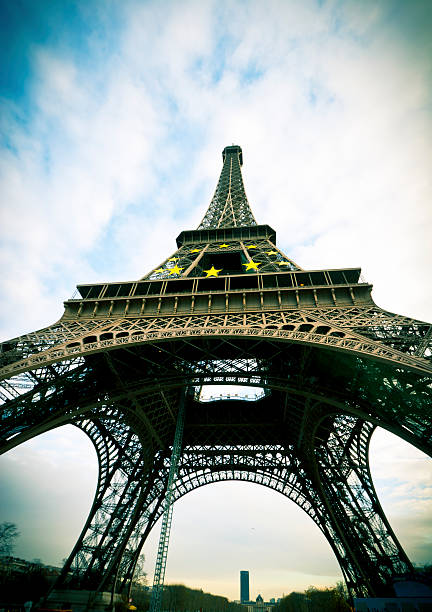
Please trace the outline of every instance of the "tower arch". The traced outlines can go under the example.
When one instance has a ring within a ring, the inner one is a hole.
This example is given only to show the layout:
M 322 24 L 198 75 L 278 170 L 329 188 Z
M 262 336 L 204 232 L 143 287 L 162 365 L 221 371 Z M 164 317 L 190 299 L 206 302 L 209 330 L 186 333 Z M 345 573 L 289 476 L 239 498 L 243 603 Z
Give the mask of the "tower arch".
M 432 325 L 380 309 L 371 299 L 372 286 L 361 279 L 360 269 L 304 270 L 277 246 L 276 233 L 270 226 L 257 224 L 247 200 L 241 174 L 244 153 L 238 145 L 224 148 L 222 172 L 213 198 L 197 230 L 185 230 L 176 238 L 177 250 L 138 281 L 78 285 L 78 295 L 65 303 L 65 313 L 56 324 L 2 343 L 0 357 L 2 416 L 0 439 L 2 453 L 34 436 L 69 422 L 85 431 L 97 449 L 100 471 L 98 486 L 91 513 L 58 581 L 57 588 L 128 590 L 138 554 L 163 509 L 169 480 L 170 459 L 182 397 L 186 394 L 184 433 L 174 491 L 175 500 L 195 488 L 223 479 L 248 479 L 283 493 L 310 515 L 333 547 L 352 595 L 391 595 L 393 577 L 411 572 L 412 565 L 394 535 L 378 501 L 369 471 L 368 446 L 374 427 L 380 425 L 432 455 L 432 441 L 430 409 L 432 373 L 431 356 Z M 241 384 L 265 389 L 264 396 L 255 402 L 228 401 L 202 404 L 195 392 L 205 384 Z

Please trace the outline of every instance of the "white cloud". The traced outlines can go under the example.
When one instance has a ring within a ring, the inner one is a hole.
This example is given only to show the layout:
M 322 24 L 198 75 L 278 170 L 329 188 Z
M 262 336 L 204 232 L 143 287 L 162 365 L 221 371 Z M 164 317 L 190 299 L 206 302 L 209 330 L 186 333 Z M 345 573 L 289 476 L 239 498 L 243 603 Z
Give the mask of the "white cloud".
M 145 229 L 145 217 L 157 202 L 158 217 L 165 226 L 176 213 L 181 221 L 197 223 L 208 201 L 189 202 L 199 184 L 210 194 L 218 176 L 220 148 L 234 140 L 244 146 L 246 188 L 258 219 L 276 226 L 280 242 L 301 265 L 313 267 L 362 265 L 367 278 L 375 283 L 377 300 L 387 307 L 427 318 L 430 288 L 425 286 L 430 250 L 431 215 L 429 178 L 431 117 L 424 111 L 430 96 L 429 59 L 418 49 L 397 37 L 383 9 L 330 3 L 319 8 L 313 3 L 251 3 L 244 14 L 238 4 L 192 3 L 159 7 L 154 4 L 127 4 L 125 28 L 121 29 L 117 47 L 97 73 L 48 47 L 35 49 L 34 99 L 36 111 L 29 129 L 11 121 L 10 130 L 18 153 L 5 152 L 5 234 L 12 237 L 6 258 L 12 279 L 22 274 L 24 286 L 32 275 L 39 286 L 32 305 L 45 324 L 45 310 L 36 307 L 47 299 L 47 284 L 64 290 L 65 268 L 68 286 L 113 273 L 101 263 L 88 267 L 95 246 L 102 256 L 107 228 L 114 237 L 125 236 L 122 214 L 133 203 L 132 218 Z M 129 241 L 116 239 L 115 274 L 146 273 L 144 261 L 158 262 L 174 244 L 164 240 L 161 244 L 143 230 L 143 243 L 133 254 Z M 15 324 L 23 330 L 31 321 L 19 307 L 20 321 Z M 411 278 L 410 293 L 400 290 L 400 278 Z M 187 205 L 186 218 L 179 213 Z

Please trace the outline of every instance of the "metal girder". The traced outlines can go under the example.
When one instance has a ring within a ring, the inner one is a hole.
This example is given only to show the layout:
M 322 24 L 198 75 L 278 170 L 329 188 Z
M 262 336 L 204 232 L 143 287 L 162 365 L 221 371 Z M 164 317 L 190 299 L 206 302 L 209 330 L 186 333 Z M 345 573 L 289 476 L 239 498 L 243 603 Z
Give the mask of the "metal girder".
M 333 540 L 339 552 L 337 555 L 350 592 L 366 596 L 372 592 L 377 596 L 386 596 L 393 577 L 412 571 L 412 565 L 396 538 L 381 508 L 373 485 L 368 463 L 368 444 L 374 428 L 371 424 L 345 415 L 341 415 L 326 424 L 329 431 L 326 444 L 317 446 L 313 455 L 315 474 L 314 482 L 319 489 L 327 510 L 334 533 Z
M 323 347 L 344 352 L 349 351 L 361 356 L 366 356 L 409 368 L 432 373 L 432 363 L 429 354 L 432 348 L 428 325 L 419 323 L 402 326 L 397 324 L 389 331 L 389 325 L 356 327 L 355 331 L 342 325 L 340 312 L 331 311 L 326 313 L 307 313 L 307 323 L 299 317 L 299 312 L 291 313 L 266 313 L 265 323 L 258 313 L 243 315 L 216 315 L 175 317 L 161 320 L 158 325 L 154 319 L 128 320 L 118 321 L 102 333 L 93 328 L 93 322 L 89 321 L 86 335 L 75 338 L 75 343 L 64 342 L 7 365 L 0 370 L 0 376 L 5 379 L 23 372 L 33 371 L 53 364 L 91 354 L 110 351 L 122 347 L 156 343 L 164 340 L 212 336 L 229 339 L 239 337 L 278 340 Z M 85 341 L 89 334 L 95 339 L 91 342 Z M 111 337 L 107 339 L 102 337 L 110 330 Z M 115 337 L 113 328 L 122 330 Z M 331 320 L 338 317 L 336 324 Z M 419 350 L 424 356 L 418 356 Z M 328 323 L 326 328 L 322 323 Z
M 219 181 L 213 198 L 205 215 L 198 228 L 233 227 L 240 226 L 257 225 L 249 205 L 244 188 L 241 171 L 242 155 L 241 147 L 225 147 L 223 155 L 224 162 Z
M 178 250 L 139 281 L 78 286 L 79 295 L 65 302 L 65 313 L 59 323 L 0 344 L 0 452 L 4 452 L 43 432 L 70 422 L 88 434 L 95 447 L 99 464 L 99 478 L 93 505 L 81 534 L 57 582 L 56 587 L 129 592 L 138 558 L 150 531 L 166 509 L 168 527 L 173 502 L 197 487 L 224 480 L 244 480 L 279 491 L 305 511 L 325 535 L 339 562 L 352 595 L 390 595 L 392 577 L 412 569 L 377 500 L 368 465 L 368 443 L 375 426 L 382 426 L 432 456 L 432 325 L 379 309 L 370 296 L 371 286 L 360 278 L 360 269 L 303 270 L 276 246 L 276 234 L 269 226 L 256 224 L 245 194 L 241 172 L 242 150 L 234 145 L 224 149 L 221 175 L 212 201 L 198 229 L 182 232 L 177 239 Z M 252 403 L 235 399 L 199 402 L 199 394 L 187 396 L 182 448 L 174 435 L 185 389 L 227 384 L 262 388 L 266 392 Z M 174 447 L 178 470 L 171 470 Z
M 185 395 L 186 389 L 180 397 L 175 434 L 170 461 L 167 488 L 165 498 L 160 537 L 159 542 L 150 603 L 150 612 L 159 612 L 161 607 L 170 534 L 173 510 L 173 497 L 175 482 L 177 477 L 179 461 L 181 455 L 185 414 Z
M 376 593 L 385 591 L 389 577 L 409 567 L 379 507 L 367 467 L 367 442 L 374 423 L 378 423 L 431 453 L 430 434 L 430 417 L 422 416 L 422 393 L 427 407 L 430 401 L 430 388 L 426 381 L 412 373 L 401 372 L 397 378 L 384 378 L 386 373 L 374 362 L 348 363 L 344 381 L 340 362 L 335 364 L 335 373 L 325 368 L 326 386 L 319 388 L 320 358 L 312 353 L 305 359 L 277 351 L 275 360 L 251 359 L 248 350 L 242 349 L 233 361 L 234 369 L 230 371 L 230 362 L 216 359 L 213 351 L 205 352 L 189 371 L 195 381 L 226 383 L 232 381 L 266 386 L 271 393 L 258 402 L 224 401 L 197 404 L 190 399 L 185 431 L 185 449 L 180 461 L 175 499 L 198 486 L 221 480 L 238 479 L 260 483 L 282 492 L 308 512 L 326 536 L 337 556 L 351 590 L 357 593 Z M 175 378 L 172 388 L 168 380 L 162 395 L 157 388 L 162 381 L 127 379 L 127 361 L 119 360 L 125 369 L 118 371 L 122 385 L 100 386 L 100 397 L 85 395 L 87 401 L 73 406 L 68 394 L 78 382 L 91 389 L 82 370 L 75 368 L 56 383 L 56 391 L 47 398 L 44 409 L 41 397 L 34 403 L 30 392 L 23 396 L 29 406 L 39 405 L 49 424 L 49 409 L 55 427 L 59 404 L 71 404 L 71 415 L 64 414 L 64 422 L 72 422 L 83 429 L 93 440 L 98 453 L 101 474 L 94 504 L 84 531 L 63 573 L 63 585 L 96 588 L 112 588 L 114 579 L 126 588 L 125 576 L 131 577 L 131 569 L 136 559 L 136 549 L 160 515 L 168 477 L 168 457 L 152 434 L 141 414 L 144 410 L 168 448 L 175 432 L 172 414 L 177 414 L 177 399 L 182 380 Z M 92 373 L 89 365 L 86 374 L 89 379 L 96 375 L 106 379 L 97 362 Z M 361 527 L 351 522 L 353 511 Z M 306 461 L 315 456 L 314 467 Z M 351 375 L 354 365 L 357 373 L 355 380 Z M 413 407 L 413 389 L 418 388 Z M 312 432 L 311 424 L 321 423 Z M 381 533 L 377 544 L 375 531 Z M 292 370 L 297 362 L 298 372 Z M 311 372 L 316 380 L 312 385 Z M 267 408 L 260 407 L 268 400 Z

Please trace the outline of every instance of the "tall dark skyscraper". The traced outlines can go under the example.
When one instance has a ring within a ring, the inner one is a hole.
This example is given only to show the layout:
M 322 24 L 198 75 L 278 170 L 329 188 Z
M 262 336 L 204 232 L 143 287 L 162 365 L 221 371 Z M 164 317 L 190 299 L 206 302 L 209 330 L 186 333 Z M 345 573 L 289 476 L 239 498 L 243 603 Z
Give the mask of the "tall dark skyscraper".
M 240 571 L 240 600 L 242 603 L 246 602 L 250 600 L 249 587 L 249 571 Z

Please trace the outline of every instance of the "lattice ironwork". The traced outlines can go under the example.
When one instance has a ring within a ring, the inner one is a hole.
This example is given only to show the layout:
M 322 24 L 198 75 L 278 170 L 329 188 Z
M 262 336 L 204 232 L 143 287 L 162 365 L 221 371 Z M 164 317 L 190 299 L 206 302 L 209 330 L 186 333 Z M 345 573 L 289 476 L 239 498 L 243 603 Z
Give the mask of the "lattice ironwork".
M 167 491 L 166 491 L 160 536 L 152 589 L 150 605 L 150 612 L 159 612 L 161 607 L 166 566 L 173 510 L 173 497 L 175 489 L 175 482 L 178 472 L 178 467 L 181 454 L 184 424 L 184 394 L 181 395 L 176 428 L 171 456 L 168 478 Z
M 240 147 L 232 145 L 225 148 L 223 152 L 223 167 L 215 193 L 207 211 L 199 226 L 199 229 L 208 228 L 217 228 L 256 225 L 256 222 L 249 205 L 245 191 L 241 172 L 242 158 L 242 151 Z
M 216 193 L 198 229 L 180 233 L 175 253 L 138 281 L 78 286 L 78 295 L 65 303 L 65 315 L 54 325 L 3 343 L 0 350 L 1 448 L 2 453 L 39 434 L 70 422 L 88 434 L 96 449 L 100 471 L 96 495 L 86 523 L 55 587 L 127 592 L 146 538 L 166 507 L 167 490 L 174 500 L 198 487 L 222 480 L 244 480 L 270 487 L 292 500 L 310 516 L 332 546 L 352 595 L 391 595 L 393 578 L 412 569 L 379 504 L 368 468 L 368 445 L 375 426 L 386 428 L 431 456 L 432 325 L 382 310 L 372 302 L 371 285 L 361 280 L 359 269 L 303 270 L 276 246 L 276 234 L 269 226 L 256 224 L 245 195 L 241 175 L 242 151 L 235 146 L 224 149 L 224 163 Z M 253 402 L 231 397 L 202 402 L 198 392 L 185 395 L 185 390 L 227 384 L 264 389 Z M 182 396 L 185 404 L 184 432 L 176 479 L 169 473 Z

